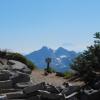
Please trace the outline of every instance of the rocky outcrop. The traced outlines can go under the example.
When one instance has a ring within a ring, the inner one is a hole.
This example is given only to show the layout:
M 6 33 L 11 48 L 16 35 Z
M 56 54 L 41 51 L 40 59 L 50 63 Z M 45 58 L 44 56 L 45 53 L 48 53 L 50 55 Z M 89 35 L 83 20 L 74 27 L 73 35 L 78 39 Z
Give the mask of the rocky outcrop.
M 5 100 L 21 98 L 25 98 L 25 94 L 23 93 L 23 89 L 28 86 L 31 86 L 32 84 L 30 80 L 30 76 L 31 70 L 24 64 L 18 61 L 12 60 L 0 59 L 1 60 L 0 65 L 0 100 Z
M 100 80 L 96 81 L 92 87 L 86 85 L 81 87 L 79 86 L 71 86 L 67 83 L 65 83 L 61 86 L 55 86 L 48 84 L 44 82 L 36 84 L 32 83 L 30 77 L 30 69 L 25 65 L 24 64 L 17 61 L 11 60 L 8 61 L 4 60 L 0 65 L 0 100 L 99 100 L 100 98 Z

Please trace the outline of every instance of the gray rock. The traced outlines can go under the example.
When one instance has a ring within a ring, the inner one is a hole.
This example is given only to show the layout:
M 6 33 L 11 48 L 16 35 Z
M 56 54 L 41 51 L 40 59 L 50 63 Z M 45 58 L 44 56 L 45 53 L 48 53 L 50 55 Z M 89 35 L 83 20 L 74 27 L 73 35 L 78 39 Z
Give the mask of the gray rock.
M 65 100 L 64 96 L 61 94 L 57 94 L 51 93 L 47 91 L 42 90 L 38 90 L 41 96 L 41 98 L 45 98 L 43 99 L 47 100 L 45 99 L 50 100 Z
M 8 100 L 6 95 L 0 95 L 0 100 Z
M 12 80 L 7 80 L 5 81 L 0 81 L 0 89 L 8 89 L 13 87 L 12 82 Z
M 32 83 L 30 82 L 23 82 L 21 83 L 16 83 L 16 88 L 21 89 L 23 89 L 29 86 L 32 86 Z
M 75 92 L 67 96 L 65 96 L 65 99 L 70 100 L 78 100 L 77 96 L 78 94 L 78 92 Z
M 80 88 L 79 86 L 70 86 L 64 89 L 63 90 L 61 93 L 67 96 L 75 92 L 77 92 L 81 89 Z
M 12 70 L 17 70 L 25 73 L 29 73 L 30 75 L 31 71 L 28 67 L 26 67 L 28 66 L 23 63 L 18 61 L 13 60 L 9 60 L 10 63 L 14 63 L 11 65 Z
M 100 81 L 99 81 L 95 83 L 93 87 L 95 89 L 100 89 Z
M 3 70 L 3 67 L 1 66 L 3 66 L 0 62 L 0 70 Z
M 9 74 L 5 73 L 1 73 L 0 71 L 0 81 L 9 80 Z
M 84 97 L 87 98 L 89 99 L 87 100 L 100 100 L 100 91 L 98 90 L 91 89 L 89 90 L 84 90 Z
M 27 68 L 23 68 L 21 71 L 28 74 L 31 74 L 31 70 L 30 69 L 26 67 Z
M 9 99 L 12 100 L 28 100 L 26 99 Z
M 12 80 L 14 84 L 24 82 L 29 82 L 30 80 L 30 76 L 28 74 L 17 71 L 11 78 L 11 80 Z
M 11 68 L 11 66 L 9 65 L 2 65 L 2 70 L 10 70 Z
M 45 88 L 45 83 L 44 82 L 36 85 L 35 85 L 24 88 L 23 91 L 25 94 L 30 94 L 35 92 L 39 90 L 44 90 Z
M 56 94 L 60 93 L 59 89 L 52 85 L 47 85 L 45 90 L 52 93 L 56 93 Z
M 62 85 L 62 86 L 55 87 L 58 89 L 56 90 L 59 90 L 61 92 L 66 88 Z
M 11 76 L 15 74 L 15 71 L 9 70 L 0 70 L 1 73 L 5 73 L 6 75 L 10 77 Z
M 23 88 L 25 88 L 33 85 L 32 84 L 30 81 L 30 75 L 29 75 L 31 72 L 31 70 L 24 64 L 18 61 L 13 60 L 9 60 L 9 61 L 5 59 L 1 59 L 3 63 L 2 65 L 0 62 L 0 94 L 4 94 L 5 95 L 0 95 L 0 100 L 28 100 L 26 99 L 30 100 L 30 99 L 32 100 L 32 98 L 36 100 L 40 100 L 35 98 L 37 98 L 37 96 L 32 95 L 32 96 L 24 94 L 23 92 Z
M 41 99 L 40 95 L 36 95 L 38 96 L 32 96 L 26 99 L 29 100 L 41 100 Z
M 2 64 L 3 65 L 7 65 L 7 62 L 8 60 L 0 57 L 0 61 Z
M 0 94 L 1 94 L 12 92 L 16 92 L 20 90 L 18 89 L 10 88 L 12 89 L 2 89 L 0 90 Z
M 6 93 L 8 99 L 24 99 L 25 97 L 25 96 L 22 91 L 16 91 L 18 92 L 14 92 Z
M 12 65 L 12 69 L 19 69 L 20 70 L 24 68 L 26 68 L 28 67 L 24 64 L 18 61 L 14 60 L 9 60 L 10 63 L 14 63 Z

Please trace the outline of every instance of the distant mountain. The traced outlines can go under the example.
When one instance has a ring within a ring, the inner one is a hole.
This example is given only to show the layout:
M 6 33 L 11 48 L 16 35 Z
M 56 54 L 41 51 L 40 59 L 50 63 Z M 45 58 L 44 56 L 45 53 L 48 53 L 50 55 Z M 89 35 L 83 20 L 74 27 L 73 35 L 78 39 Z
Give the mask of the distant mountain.
M 72 60 L 79 54 L 73 51 L 69 51 L 61 47 L 60 47 L 56 50 L 54 50 L 50 48 L 46 47 L 42 47 L 41 49 L 33 52 L 25 56 L 30 60 L 36 65 L 37 65 L 37 67 L 41 69 L 46 68 L 45 58 L 46 59 L 48 57 L 52 58 L 51 67 L 57 71 L 62 72 L 63 72 L 70 69 L 70 68 L 69 64 L 73 61 Z

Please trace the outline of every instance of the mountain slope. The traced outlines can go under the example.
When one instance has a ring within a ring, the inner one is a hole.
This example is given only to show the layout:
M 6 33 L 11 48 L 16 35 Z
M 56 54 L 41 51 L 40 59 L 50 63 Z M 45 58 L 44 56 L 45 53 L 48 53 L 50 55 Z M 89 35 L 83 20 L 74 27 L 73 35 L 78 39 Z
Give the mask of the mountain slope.
M 70 69 L 69 63 L 70 64 L 73 58 L 74 59 L 78 54 L 77 53 L 73 51 L 69 51 L 61 47 L 60 46 L 57 50 L 53 50 L 47 47 L 42 47 L 41 49 L 33 52 L 25 56 L 27 57 L 27 58 L 36 64 L 38 68 L 43 69 L 41 68 L 46 68 L 45 58 L 46 59 L 48 57 L 52 58 L 52 61 L 50 66 L 54 68 L 53 69 L 57 70 L 55 71 L 63 72 Z

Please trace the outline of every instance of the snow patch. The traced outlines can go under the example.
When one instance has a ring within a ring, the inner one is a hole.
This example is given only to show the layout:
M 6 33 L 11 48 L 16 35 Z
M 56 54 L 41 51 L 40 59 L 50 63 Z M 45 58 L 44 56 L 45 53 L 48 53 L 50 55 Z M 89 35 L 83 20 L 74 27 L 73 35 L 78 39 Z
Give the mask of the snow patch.
M 61 55 L 60 58 L 67 58 L 67 56 L 65 55 Z

